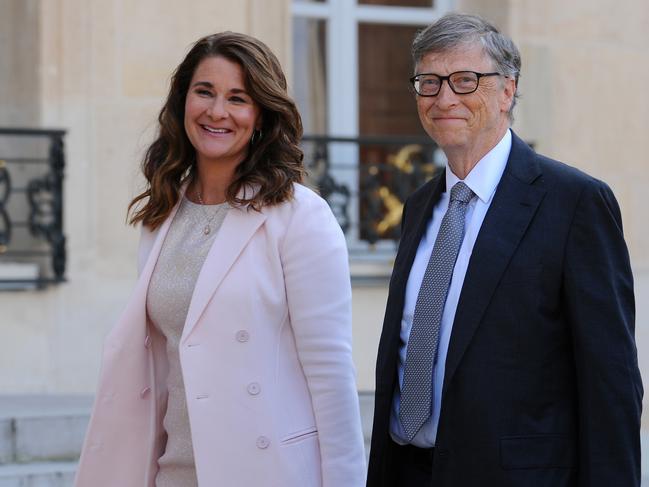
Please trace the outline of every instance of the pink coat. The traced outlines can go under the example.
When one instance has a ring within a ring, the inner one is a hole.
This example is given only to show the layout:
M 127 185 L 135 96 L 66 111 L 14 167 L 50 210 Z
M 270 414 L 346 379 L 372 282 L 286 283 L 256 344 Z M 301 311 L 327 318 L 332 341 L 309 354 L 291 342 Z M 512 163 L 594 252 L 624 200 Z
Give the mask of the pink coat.
M 230 209 L 200 272 L 188 312 L 179 348 L 198 479 L 200 487 L 274 486 L 279 487 L 362 487 L 365 481 L 365 459 L 351 350 L 351 291 L 345 239 L 327 204 L 310 190 L 296 184 L 294 200 L 258 211 L 245 208 Z M 166 366 L 164 343 L 147 320 L 145 305 L 148 285 L 166 234 L 176 209 L 156 232 L 144 231 L 140 247 L 140 277 L 125 311 L 105 341 L 101 372 L 93 413 L 86 436 L 76 480 L 76 487 L 152 487 L 162 451 Z

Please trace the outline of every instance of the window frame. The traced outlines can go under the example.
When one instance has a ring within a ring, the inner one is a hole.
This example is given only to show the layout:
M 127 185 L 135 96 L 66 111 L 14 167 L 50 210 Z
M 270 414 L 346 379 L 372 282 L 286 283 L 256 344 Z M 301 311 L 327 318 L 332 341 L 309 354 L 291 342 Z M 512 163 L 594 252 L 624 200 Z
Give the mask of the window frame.
M 424 26 L 452 10 L 454 0 L 435 0 L 435 7 L 407 7 L 372 5 L 360 5 L 354 0 L 330 0 L 310 3 L 292 0 L 292 18 L 299 18 L 323 20 L 326 24 L 326 52 L 327 134 L 309 134 L 353 138 L 359 136 L 359 105 L 358 39 L 359 23 L 372 23 L 401 26 L 406 25 Z M 392 263 L 396 250 L 395 242 L 388 240 L 383 240 L 371 245 L 359 239 L 359 202 L 356 196 L 350 203 L 349 209 L 351 229 L 346 235 L 352 263 L 356 262 L 362 265 L 373 262 L 380 264 Z M 342 183 L 351 188 L 359 188 L 358 171 L 350 170 L 358 167 L 358 146 L 331 144 L 330 155 L 338 161 L 346 161 L 351 167 L 341 171 L 332 170 L 333 176 Z

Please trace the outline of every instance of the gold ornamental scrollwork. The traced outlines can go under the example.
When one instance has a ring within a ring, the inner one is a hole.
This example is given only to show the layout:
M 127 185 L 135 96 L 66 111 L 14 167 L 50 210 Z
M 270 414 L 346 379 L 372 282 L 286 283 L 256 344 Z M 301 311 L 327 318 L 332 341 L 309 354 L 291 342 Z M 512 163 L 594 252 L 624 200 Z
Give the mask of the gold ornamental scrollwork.
M 376 229 L 379 235 L 384 235 L 391 230 L 400 224 L 405 200 L 401 200 L 392 188 L 385 185 L 381 185 L 378 190 L 378 195 L 382 202 L 386 212 L 382 219 L 376 225 Z M 395 154 L 391 154 L 387 156 L 387 162 L 396 169 L 401 172 L 410 175 L 414 174 L 417 156 L 422 154 L 423 150 L 421 144 L 409 144 L 400 148 Z M 422 165 L 420 168 L 426 179 L 431 178 L 435 171 L 435 166 L 431 163 Z M 372 168 L 375 172 L 369 171 L 374 175 L 378 174 L 378 169 Z
M 388 155 L 388 163 L 394 166 L 401 171 L 410 174 L 414 171 L 414 166 L 412 162 L 413 155 L 421 153 L 422 149 L 421 145 L 417 144 L 409 144 L 404 146 L 395 154 Z
M 379 223 L 378 221 L 376 228 L 378 233 L 381 235 L 385 233 L 399 224 L 401 220 L 404 203 L 385 186 L 381 186 L 379 189 L 379 195 L 387 211 L 385 215 Z

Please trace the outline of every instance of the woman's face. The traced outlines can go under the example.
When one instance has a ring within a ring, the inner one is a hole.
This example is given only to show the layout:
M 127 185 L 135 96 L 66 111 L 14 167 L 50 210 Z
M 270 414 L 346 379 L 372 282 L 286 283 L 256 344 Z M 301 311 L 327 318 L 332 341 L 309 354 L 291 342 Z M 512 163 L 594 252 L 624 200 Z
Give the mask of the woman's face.
M 196 152 L 198 165 L 217 165 L 232 171 L 246 156 L 253 131 L 261 127 L 261 111 L 258 105 L 245 90 L 244 75 L 240 65 L 221 56 L 212 56 L 204 59 L 197 67 L 191 80 L 185 102 L 184 128 Z

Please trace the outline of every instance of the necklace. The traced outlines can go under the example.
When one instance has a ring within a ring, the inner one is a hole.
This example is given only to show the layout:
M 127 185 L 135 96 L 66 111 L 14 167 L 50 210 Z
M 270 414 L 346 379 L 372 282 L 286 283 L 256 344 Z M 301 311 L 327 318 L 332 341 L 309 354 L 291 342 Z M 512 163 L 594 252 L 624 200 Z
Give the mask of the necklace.
M 200 192 L 196 189 L 196 194 L 206 221 L 206 225 L 203 229 L 203 234 L 208 236 L 211 232 L 211 224 L 214 219 L 221 209 L 221 205 L 219 205 L 215 212 L 211 216 L 206 212 L 205 207 L 206 206 L 202 199 Z

